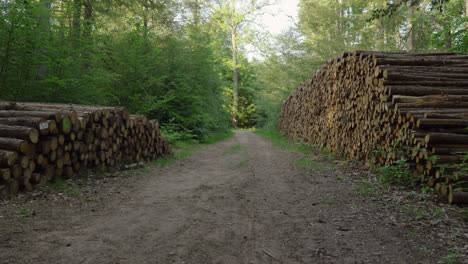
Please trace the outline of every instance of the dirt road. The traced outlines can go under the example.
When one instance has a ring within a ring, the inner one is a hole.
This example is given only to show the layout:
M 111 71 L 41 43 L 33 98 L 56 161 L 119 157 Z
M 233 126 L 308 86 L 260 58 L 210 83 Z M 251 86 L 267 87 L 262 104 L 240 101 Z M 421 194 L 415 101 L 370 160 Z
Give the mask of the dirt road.
M 204 148 L 189 158 L 162 169 L 154 168 L 149 172 L 111 185 L 111 191 L 96 192 L 94 196 L 75 201 L 71 198 L 61 202 L 38 198 L 31 202 L 34 214 L 16 221 L 10 210 L 20 205 L 11 201 L 0 210 L 0 263 L 220 263 L 406 263 L 437 263 L 450 255 L 448 241 L 431 230 L 443 229 L 449 222 L 438 223 L 433 226 L 406 226 L 407 216 L 383 199 L 366 199 L 356 192 L 354 183 L 346 178 L 352 177 L 350 170 L 332 161 L 317 161 L 318 166 L 307 172 L 294 162 L 298 155 L 273 146 L 271 142 L 249 131 L 240 131 L 231 139 Z

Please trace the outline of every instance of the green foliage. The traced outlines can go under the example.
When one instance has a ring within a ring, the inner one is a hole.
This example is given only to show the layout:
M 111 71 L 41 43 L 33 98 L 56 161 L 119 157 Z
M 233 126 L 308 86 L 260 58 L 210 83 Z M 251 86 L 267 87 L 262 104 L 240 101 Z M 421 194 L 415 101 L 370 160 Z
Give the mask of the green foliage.
M 50 186 L 53 189 L 58 192 L 71 197 L 75 197 L 79 195 L 80 193 L 79 189 L 75 186 L 74 186 L 67 181 L 62 178 L 59 177 L 54 179 Z
M 382 189 L 380 184 L 379 183 L 364 179 L 358 181 L 355 190 L 357 194 L 363 197 L 377 197 L 382 195 Z
M 396 161 L 394 165 L 389 165 L 379 168 L 378 171 L 380 175 L 380 180 L 385 184 L 400 184 L 405 185 L 412 184 L 413 180 L 409 166 L 406 159 L 401 159 Z
M 172 145 L 178 142 L 189 142 L 193 141 L 194 142 L 196 141 L 195 136 L 191 131 L 185 131 L 177 125 L 169 123 L 162 126 L 161 127 L 161 131 L 163 135 L 168 141 L 170 145 Z
M 28 218 L 34 215 L 34 211 L 29 208 L 23 207 L 19 210 L 19 216 L 23 219 Z
M 226 98 L 228 98 L 227 102 L 230 115 L 238 120 L 238 128 L 252 128 L 256 126 L 257 122 L 255 118 L 257 111 L 257 105 L 255 101 L 255 97 L 262 89 L 258 82 L 253 68 L 246 59 L 242 60 L 243 65 L 242 70 L 239 75 L 239 93 L 238 108 L 237 110 L 233 108 L 233 92 L 231 88 L 226 87 L 224 94 Z M 225 78 L 225 82 L 228 83 L 232 77 L 230 71 L 226 71 L 224 76 Z
M 200 142 L 203 144 L 212 144 L 221 141 L 226 140 L 234 136 L 234 132 L 231 130 L 227 130 L 226 132 L 222 133 L 220 133 L 212 134 L 205 138 Z
M 131 111 L 159 119 L 171 141 L 202 140 L 227 132 L 233 120 L 237 120 L 239 128 L 258 127 L 276 128 L 283 102 L 292 91 L 327 60 L 346 51 L 358 49 L 391 51 L 395 50 L 434 51 L 451 50 L 462 53 L 468 51 L 467 18 L 463 12 L 465 0 L 426 0 L 389 2 L 385 0 L 354 0 L 344 1 L 300 0 L 299 20 L 295 26 L 279 35 L 261 42 L 263 59 L 248 62 L 246 45 L 257 42 L 261 35 L 253 26 L 258 15 L 273 1 L 267 0 L 244 1 L 183 0 L 141 1 L 102 1 L 78 0 L 64 1 L 38 0 L 12 1 L 0 1 L 0 99 L 6 100 L 74 103 L 125 106 Z M 238 109 L 234 108 L 233 69 L 239 70 Z M 91 14 L 85 6 L 91 5 Z
M 277 129 L 269 129 L 263 128 L 265 129 L 257 129 L 255 132 L 260 135 L 269 139 L 276 145 L 282 148 L 286 149 L 300 153 L 304 155 L 309 155 L 312 153 L 317 151 L 314 147 L 298 142 L 296 142 L 292 141 L 285 137 L 281 135 Z
M 453 264 L 462 263 L 463 254 L 460 254 L 459 249 L 455 248 L 451 248 L 446 256 L 442 257 L 440 261 L 437 263 L 444 264 Z
M 444 171 L 445 169 L 449 169 L 453 172 L 451 173 L 444 173 L 444 176 L 448 178 L 455 183 L 453 185 L 454 189 L 454 190 L 461 191 L 468 191 L 468 190 L 465 186 L 468 182 L 468 181 L 460 180 L 460 178 L 467 175 L 468 171 L 468 153 L 465 153 L 461 162 L 454 164 L 445 164 L 437 165 Z
M 175 22 L 176 16 L 184 12 L 176 1 L 167 0 L 150 3 L 143 8 L 141 1 L 131 1 L 110 3 L 106 1 L 1 1 L 0 6 L 0 35 L 5 37 L 0 38 L 0 100 L 56 102 L 125 106 L 132 112 L 145 114 L 150 118 L 158 118 L 161 124 L 166 124 L 174 136 L 173 140 L 185 140 L 192 137 L 201 140 L 217 133 L 225 133 L 230 128 L 229 115 L 223 106 L 226 102 L 222 87 L 225 81 L 220 77 L 224 66 L 218 63 L 212 43 L 214 38 L 205 24 L 179 24 Z M 86 14 L 85 3 L 92 5 L 93 13 Z
M 196 149 L 198 149 L 199 145 L 198 143 L 192 141 L 190 142 L 179 141 L 177 144 L 173 145 L 172 148 L 172 154 L 160 158 L 153 162 L 156 167 L 165 167 L 170 165 L 179 160 L 182 160 L 187 158 L 191 156 Z
M 299 167 L 303 169 L 309 173 L 318 172 L 324 171 L 326 168 L 321 164 L 314 160 L 313 160 L 309 157 L 306 157 L 302 158 L 295 160 L 295 164 Z
M 254 62 L 254 66 L 257 76 L 257 80 L 261 89 L 256 93 L 255 102 L 257 109 L 255 116 L 257 126 L 266 128 L 270 130 L 276 129 L 280 114 L 281 109 L 283 102 L 297 86 L 311 75 L 313 71 L 319 67 L 320 63 L 313 59 L 313 55 L 308 46 L 301 42 L 302 37 L 294 28 L 276 37 L 274 41 L 268 45 L 271 48 L 269 56 L 262 61 Z

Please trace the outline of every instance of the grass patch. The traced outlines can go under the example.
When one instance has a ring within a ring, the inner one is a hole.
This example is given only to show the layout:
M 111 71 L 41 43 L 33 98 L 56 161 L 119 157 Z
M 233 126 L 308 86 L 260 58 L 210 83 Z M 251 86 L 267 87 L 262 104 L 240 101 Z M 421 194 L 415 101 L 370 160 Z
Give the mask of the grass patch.
M 144 166 L 142 167 L 137 168 L 129 169 L 127 172 L 137 175 L 139 174 L 143 174 L 151 172 L 151 171 L 150 167 L 146 166 Z
M 466 222 L 468 222 L 468 209 L 465 209 L 463 210 L 459 213 L 461 218 Z
M 382 189 L 381 189 L 379 184 L 375 182 L 372 182 L 368 180 L 363 179 L 358 181 L 355 190 L 357 194 L 363 197 L 376 197 L 381 195 L 382 193 Z
M 284 149 L 304 155 L 295 161 L 296 165 L 310 173 L 313 172 L 318 172 L 331 171 L 337 166 L 336 159 L 329 148 L 324 148 L 320 149 L 319 147 L 299 142 L 295 142 L 281 135 L 278 130 L 270 129 L 257 129 L 256 133 L 270 140 L 277 146 Z
M 365 179 L 360 179 L 357 183 L 355 190 L 360 196 L 367 197 L 376 197 L 381 196 L 385 193 L 389 191 L 393 186 L 399 187 L 414 186 L 415 183 L 413 177 L 412 177 L 410 168 L 406 160 L 402 159 L 397 161 L 392 165 L 374 168 L 371 170 L 374 177 Z M 419 218 L 418 213 L 416 213 L 414 217 Z
M 244 168 L 249 166 L 249 160 L 247 159 L 243 160 L 242 160 L 238 162 L 230 164 L 229 165 L 228 167 L 231 169 L 237 169 Z
M 428 254 L 433 252 L 433 250 L 429 248 L 425 247 L 419 247 L 417 250 L 422 253 L 424 253 Z
M 241 144 L 237 143 L 239 144 L 235 144 L 229 147 L 224 153 L 225 154 L 234 154 L 239 153 L 242 149 L 242 148 Z
M 307 155 L 315 153 L 319 150 L 318 149 L 312 146 L 303 143 L 297 142 L 292 141 L 285 137 L 280 134 L 279 131 L 271 129 L 257 129 L 255 132 L 260 135 L 269 139 L 276 145 L 284 149 L 285 149 L 301 153 L 302 154 Z
M 452 249 L 449 249 L 449 253 L 441 259 L 438 263 L 443 264 L 455 264 L 462 263 L 462 255 L 457 251 L 460 251 L 454 248 L 450 248 Z
M 33 216 L 34 212 L 34 211 L 28 208 L 24 207 L 19 210 L 19 216 L 23 219 L 28 218 L 32 216 Z
M 154 161 L 153 164 L 157 167 L 165 167 L 170 165 L 174 163 L 175 161 L 185 159 L 191 156 L 195 150 L 199 148 L 199 144 L 196 142 L 176 142 L 178 143 L 172 145 L 172 153 L 168 155 L 159 158 Z
M 316 161 L 309 158 L 300 158 L 302 159 L 295 160 L 295 164 L 301 168 L 306 170 L 310 172 L 311 171 L 323 171 L 324 167 L 323 165 L 316 162 Z
M 423 207 L 416 206 L 412 204 L 405 204 L 403 205 L 402 205 L 400 210 L 406 215 L 411 217 L 415 219 L 416 220 L 423 220 L 440 221 L 446 218 L 446 213 L 445 209 L 441 208 L 438 208 L 431 210 L 427 208 Z
M 226 140 L 230 138 L 234 135 L 234 132 L 231 130 L 228 131 L 224 133 L 222 133 L 214 134 L 206 138 L 202 141 L 200 143 L 205 145 L 207 144 L 211 144 Z
M 320 204 L 325 205 L 336 205 L 337 203 L 337 201 L 332 199 L 323 199 L 325 200 L 321 200 L 320 203 Z
M 181 141 L 176 142 L 171 145 L 172 149 L 172 154 L 159 158 L 152 163 L 157 167 L 164 167 L 168 166 L 172 164 L 178 160 L 182 160 L 187 158 L 191 156 L 196 151 L 207 145 L 213 144 L 230 138 L 235 134 L 231 130 L 225 133 L 215 134 L 211 136 L 206 138 L 200 142 L 195 140 Z
M 75 186 L 74 186 L 68 181 L 67 181 L 62 178 L 58 177 L 59 178 L 55 178 L 53 182 L 49 185 L 52 189 L 60 193 L 62 193 L 68 196 L 73 197 L 77 197 L 80 193 L 79 189 Z
M 413 205 L 411 204 L 406 204 L 401 207 L 401 211 L 406 215 L 411 217 L 417 220 L 427 219 L 429 215 L 428 212 L 421 208 Z
M 249 160 L 244 160 L 240 162 L 237 164 L 237 167 L 247 167 L 249 164 Z

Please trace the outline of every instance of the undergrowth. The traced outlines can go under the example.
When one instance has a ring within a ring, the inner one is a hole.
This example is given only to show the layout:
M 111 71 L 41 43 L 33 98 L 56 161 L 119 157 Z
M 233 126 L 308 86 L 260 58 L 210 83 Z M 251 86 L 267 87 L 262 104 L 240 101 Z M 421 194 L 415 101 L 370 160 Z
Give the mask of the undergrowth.
M 59 193 L 63 193 L 63 194 L 71 197 L 75 197 L 79 195 L 80 192 L 79 189 L 68 181 L 60 177 L 57 177 L 51 182 L 49 186 L 54 190 Z
M 401 159 L 397 161 L 392 165 L 389 165 L 381 167 L 377 169 L 378 174 L 378 178 L 383 184 L 402 185 L 410 185 L 414 184 L 414 180 L 411 174 L 410 167 L 406 159 Z

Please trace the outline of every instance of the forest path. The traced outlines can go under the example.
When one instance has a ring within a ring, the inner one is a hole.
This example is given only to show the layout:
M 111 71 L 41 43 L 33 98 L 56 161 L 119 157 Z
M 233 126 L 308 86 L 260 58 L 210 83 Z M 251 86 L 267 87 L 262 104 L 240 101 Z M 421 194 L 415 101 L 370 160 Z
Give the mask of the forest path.
M 297 154 L 277 148 L 269 141 L 250 131 L 237 131 L 233 138 L 204 148 L 189 158 L 162 169 L 155 168 L 150 172 L 140 176 L 141 180 L 127 182 L 116 194 L 106 194 L 104 198 L 82 202 L 80 206 L 63 204 L 44 208 L 31 219 L 7 229 L 0 217 L 0 263 L 202 263 L 253 263 L 434 263 L 446 253 L 440 242 L 427 237 L 427 232 L 423 229 L 402 227 L 396 223 L 400 213 L 387 208 L 384 202 L 360 197 L 347 179 L 350 173 L 335 161 L 317 159 L 314 167 L 307 171 L 296 165 Z

